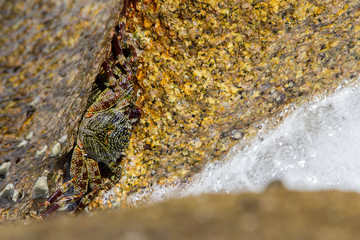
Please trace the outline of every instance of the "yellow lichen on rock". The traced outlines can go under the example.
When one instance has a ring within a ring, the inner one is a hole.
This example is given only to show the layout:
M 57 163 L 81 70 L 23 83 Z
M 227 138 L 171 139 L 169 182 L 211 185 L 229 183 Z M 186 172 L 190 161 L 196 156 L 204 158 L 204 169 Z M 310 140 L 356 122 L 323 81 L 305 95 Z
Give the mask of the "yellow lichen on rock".
M 135 11 L 132 11 L 127 22 L 129 31 L 134 34 L 143 50 L 139 60 L 138 82 L 141 90 L 138 105 L 143 109 L 143 116 L 131 139 L 130 147 L 124 162 L 124 176 L 115 191 L 119 196 L 157 184 L 170 184 L 175 181 L 185 181 L 209 161 L 221 159 L 238 140 L 240 135 L 250 138 L 255 133 L 257 124 L 267 118 L 274 117 L 288 104 L 306 102 L 312 95 L 332 92 L 343 80 L 353 81 L 359 72 L 360 46 L 358 40 L 360 36 L 359 21 L 360 15 L 357 1 L 338 1 L 332 0 L 324 2 L 302 0 L 298 1 L 291 0 L 247 1 L 238 0 L 222 2 L 210 0 L 197 1 L 146 0 L 137 2 Z

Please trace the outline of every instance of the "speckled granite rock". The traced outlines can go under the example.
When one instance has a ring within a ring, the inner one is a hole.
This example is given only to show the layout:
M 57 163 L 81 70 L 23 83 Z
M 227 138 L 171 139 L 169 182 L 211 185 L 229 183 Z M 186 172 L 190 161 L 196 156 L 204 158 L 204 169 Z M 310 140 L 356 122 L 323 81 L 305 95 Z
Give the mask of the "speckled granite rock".
M 48 240 L 57 239 L 149 239 L 167 239 L 171 240 L 180 239 L 211 239 L 215 240 L 236 239 L 270 239 L 279 240 L 296 239 L 319 240 L 348 240 L 356 239 L 360 233 L 360 224 L 358 220 L 360 216 L 360 195 L 353 193 L 346 193 L 333 191 L 327 192 L 309 192 L 305 193 L 288 191 L 278 187 L 273 187 L 262 193 L 258 194 L 250 193 L 235 195 L 205 195 L 183 199 L 174 200 L 144 208 L 132 209 L 125 211 L 114 211 L 110 213 L 103 213 L 90 217 L 82 216 L 78 218 L 57 218 L 41 223 L 29 224 L 25 226 L 9 227 L 0 226 L 2 240 L 13 239 L 44 239 Z
M 276 124 L 283 118 L 277 115 L 289 104 L 300 104 L 318 95 L 330 93 L 340 84 L 354 81 L 358 77 L 360 58 L 360 5 L 358 1 L 309 1 L 299 0 L 246 1 L 238 0 L 222 2 L 210 0 L 198 1 L 143 0 L 138 2 L 136 9 L 129 17 L 128 26 L 144 50 L 141 56 L 139 66 L 138 81 L 143 90 L 138 104 L 145 112 L 132 138 L 127 157 L 124 162 L 124 174 L 122 179 L 114 190 L 116 196 L 108 200 L 105 196 L 98 199 L 97 207 L 117 205 L 127 206 L 126 195 L 143 189 L 154 184 L 171 184 L 185 181 L 209 161 L 220 160 L 239 139 L 248 139 L 257 132 L 258 125 L 267 119 L 272 118 L 267 125 Z
M 9 220 L 18 217 L 23 218 L 28 212 L 31 205 L 34 186 L 37 180 L 46 170 L 50 171 L 49 178 L 50 188 L 55 182 L 59 185 L 64 162 L 68 159 L 75 140 L 78 124 L 85 106 L 86 99 L 104 53 L 109 47 L 109 40 L 117 15 L 122 8 L 122 0 L 105 1 L 77 0 L 71 1 L 43 0 L 19 1 L 1 1 L 0 6 L 0 47 L 0 163 L 12 162 L 4 179 L 0 179 L 0 191 L 9 183 L 13 184 L 19 192 L 19 198 L 18 203 L 0 201 L 0 222 L 7 216 Z

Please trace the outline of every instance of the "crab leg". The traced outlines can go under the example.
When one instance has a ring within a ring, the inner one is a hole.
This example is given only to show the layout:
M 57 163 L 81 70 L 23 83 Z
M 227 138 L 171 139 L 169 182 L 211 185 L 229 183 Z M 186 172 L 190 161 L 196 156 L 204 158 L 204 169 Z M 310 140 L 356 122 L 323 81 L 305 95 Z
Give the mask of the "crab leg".
M 82 198 L 78 206 L 75 211 L 75 214 L 77 214 L 83 211 L 88 204 L 89 206 L 89 203 L 93 201 L 93 200 L 97 195 L 101 188 L 105 188 L 103 187 L 99 188 L 97 188 L 91 192 L 87 194 L 84 198 Z M 115 184 L 115 182 L 111 182 L 111 183 L 106 184 L 106 189 L 111 189 Z
M 77 177 L 75 177 L 61 185 L 57 191 L 43 203 L 39 204 L 42 206 L 48 206 L 55 202 L 61 195 L 67 191 L 74 185 L 77 180 Z M 83 155 L 84 154 L 83 151 L 78 145 L 81 144 L 78 140 L 78 144 L 75 148 L 74 151 L 73 155 L 73 159 L 80 159 Z M 71 165 L 73 169 L 74 167 L 73 168 L 74 165 L 73 160 L 72 161 Z M 72 176 L 77 176 L 73 171 Z M 83 163 L 82 160 L 81 163 Z
M 75 211 L 75 215 L 83 211 L 86 206 L 94 199 L 100 190 L 101 189 L 108 189 L 108 190 L 112 188 L 120 177 L 121 175 L 121 167 L 114 162 L 110 162 L 109 165 L 110 168 L 113 169 L 113 174 L 109 182 L 103 183 L 101 181 L 101 175 L 97 175 L 98 170 L 98 166 L 97 162 L 93 160 L 93 164 L 90 164 L 93 171 L 91 172 L 96 173 L 91 177 L 93 177 L 93 181 L 94 185 L 91 185 L 91 188 L 94 189 L 94 190 L 85 196 L 80 202 L 78 206 Z
M 89 193 L 83 198 L 81 200 L 79 204 L 76 208 L 74 212 L 75 214 L 79 214 L 80 213 L 84 210 L 86 206 L 90 204 L 90 203 L 97 195 L 99 191 L 99 189 L 97 189 Z
M 126 14 L 128 6 L 129 0 L 125 0 L 123 4 L 123 10 L 122 8 L 121 16 L 126 16 Z
M 74 189 L 75 194 L 82 194 L 80 195 L 86 194 L 88 187 L 88 181 L 89 183 L 87 164 L 86 154 L 84 150 L 83 151 L 83 146 L 81 142 L 77 139 L 77 145 L 75 148 L 72 159 L 71 164 L 70 172 L 71 176 L 75 176 Z
M 71 176 L 74 176 L 71 180 L 63 184 L 44 204 L 46 206 L 53 204 L 41 217 L 45 217 L 52 213 L 62 206 L 68 202 L 74 201 L 80 198 L 87 192 L 88 178 L 88 172 L 86 166 L 85 151 L 84 153 L 83 147 L 80 141 L 78 140 L 72 157 L 71 166 L 70 172 Z M 69 197 L 65 197 L 59 200 L 58 202 L 54 203 L 58 198 L 72 186 L 74 186 L 75 195 Z
M 122 21 L 119 23 L 120 24 L 116 26 L 115 29 L 121 40 L 125 40 L 125 23 L 126 22 Z
M 104 69 L 108 80 L 112 88 L 116 95 L 116 101 L 119 97 L 120 99 L 124 96 L 128 96 L 132 90 L 132 84 L 129 80 L 132 78 L 129 76 L 124 76 L 124 74 L 123 73 L 120 77 L 122 78 L 120 80 L 115 78 L 113 71 L 110 67 L 106 61 L 104 61 L 103 66 Z
M 104 111 L 119 103 L 119 99 L 123 99 L 123 96 L 128 96 L 131 91 L 132 91 L 132 87 L 124 81 L 120 82 L 116 79 L 113 73 L 108 65 L 106 61 L 104 61 L 103 66 L 105 72 L 107 77 L 109 80 L 110 84 L 113 89 L 108 88 L 102 92 L 98 98 L 98 99 L 102 99 L 101 100 L 94 102 L 89 108 L 86 114 L 85 115 L 86 119 L 92 116 L 97 112 Z
M 87 167 L 89 173 L 89 177 L 90 187 L 94 190 L 89 193 L 83 198 L 81 200 L 78 206 L 75 210 L 75 214 L 76 213 L 82 212 L 85 207 L 95 198 L 99 191 L 102 187 L 102 183 L 101 176 L 99 169 L 98 164 L 95 160 L 88 158 Z
M 98 187 L 101 185 L 101 176 L 100 171 L 98 166 L 98 162 L 90 158 L 88 158 L 88 162 L 87 166 L 89 174 L 90 186 L 91 188 Z
M 85 118 L 87 118 L 92 117 L 95 113 L 103 111 L 105 111 L 113 106 L 117 101 L 117 97 L 115 92 L 110 89 L 107 89 L 101 93 L 99 97 L 101 100 L 102 101 L 97 101 L 90 106 L 86 114 L 85 113 Z
M 132 54 L 132 57 L 135 58 L 130 61 L 136 61 L 137 57 L 137 54 L 134 46 L 133 45 L 128 43 L 129 42 L 125 34 L 125 23 L 123 20 L 119 25 L 118 32 L 122 48 L 125 49 L 127 47 L 128 47 Z
M 130 67 L 127 62 L 124 54 L 123 49 L 121 49 L 118 38 L 115 34 L 112 39 L 112 48 L 114 52 L 114 58 L 115 60 L 126 73 L 131 79 L 132 73 Z M 120 73 L 117 75 L 120 76 Z
M 80 193 L 80 194 L 75 195 L 67 197 L 65 197 L 60 200 L 51 206 L 46 212 L 41 215 L 43 218 L 46 217 L 57 210 L 60 207 L 65 206 L 63 205 L 69 202 L 75 201 L 83 196 L 84 195 Z
M 69 181 L 65 183 L 61 186 L 59 188 L 54 194 L 43 203 L 39 204 L 41 206 L 48 206 L 55 202 L 58 198 L 72 186 L 74 185 L 75 178 L 74 178 Z

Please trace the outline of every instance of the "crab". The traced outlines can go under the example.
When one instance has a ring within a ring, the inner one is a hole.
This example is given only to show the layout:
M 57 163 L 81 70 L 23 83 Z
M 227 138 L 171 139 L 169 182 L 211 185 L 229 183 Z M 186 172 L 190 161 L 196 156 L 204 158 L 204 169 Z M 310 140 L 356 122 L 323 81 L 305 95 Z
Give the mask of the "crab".
M 128 146 L 133 127 L 137 124 L 141 116 L 141 110 L 135 106 L 134 79 L 134 74 L 135 68 L 133 63 L 136 61 L 137 55 L 133 41 L 130 34 L 125 34 L 125 22 L 121 21 L 115 28 L 115 32 L 112 38 L 111 45 L 111 52 L 101 66 L 100 72 L 97 76 L 92 88 L 78 132 L 77 138 L 77 142 L 72 155 L 70 171 L 71 179 L 58 188 L 54 194 L 45 201 L 42 205 L 47 206 L 47 210 L 42 214 L 43 218 L 54 212 L 60 207 L 65 206 L 68 202 L 79 201 L 74 212 L 81 212 L 96 196 L 101 189 L 105 188 L 110 189 L 120 177 L 121 173 L 121 168 L 119 164 Z M 99 163 L 107 166 L 111 173 L 108 181 L 103 181 L 99 168 Z M 71 196 L 59 198 L 66 192 L 73 186 L 75 193 Z

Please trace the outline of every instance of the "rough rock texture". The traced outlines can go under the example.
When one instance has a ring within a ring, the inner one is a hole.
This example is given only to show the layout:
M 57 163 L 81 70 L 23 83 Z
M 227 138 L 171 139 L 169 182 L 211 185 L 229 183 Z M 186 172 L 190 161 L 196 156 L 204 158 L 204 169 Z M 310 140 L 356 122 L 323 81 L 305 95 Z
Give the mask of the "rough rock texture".
M 360 1 L 319 1 L 293 0 L 249 1 L 235 0 L 229 1 L 197 0 L 193 1 L 146 0 L 138 2 L 136 9 L 129 16 L 128 27 L 144 49 L 139 62 L 138 82 L 142 89 L 138 104 L 145 112 L 132 138 L 127 157 L 124 163 L 124 176 L 115 189 L 116 198 L 101 197 L 97 206 L 126 205 L 126 193 L 138 191 L 154 184 L 171 184 L 185 181 L 209 161 L 220 160 L 239 139 L 248 139 L 256 132 L 258 125 L 267 119 L 274 118 L 274 125 L 282 119 L 277 115 L 289 104 L 300 104 L 316 96 L 327 94 L 335 89 L 339 84 L 354 81 L 358 77 L 360 58 Z
M 137 105 L 143 109 L 143 116 L 132 137 L 127 156 L 123 163 L 123 177 L 111 194 L 102 194 L 89 209 L 96 207 L 127 206 L 126 196 L 155 184 L 170 184 L 186 181 L 209 161 L 220 160 L 239 139 L 247 139 L 254 134 L 259 123 L 270 118 L 275 118 L 288 104 L 305 102 L 313 96 L 330 92 L 346 80 L 352 82 L 359 73 L 360 51 L 360 4 L 356 1 L 273 0 L 263 1 L 212 1 L 146 0 L 138 2 L 136 8 L 128 18 L 127 26 L 139 42 L 143 51 L 139 60 L 138 83 L 141 89 Z M 51 193 L 62 181 L 65 164 L 69 159 L 75 140 L 77 128 L 91 84 L 108 49 L 111 31 L 121 7 L 121 1 L 32 1 L 8 1 L 1 3 L 0 72 L 0 163 L 11 162 L 8 174 L 0 182 L 0 190 L 10 183 L 20 192 L 18 203 L 0 199 L 1 217 L 9 219 L 20 218 L 29 213 L 29 208 L 33 206 L 31 213 L 36 215 L 37 207 L 31 199 L 35 182 L 42 176 L 47 176 Z
M 11 162 L 9 170 L 4 178 L 0 179 L 0 191 L 11 182 L 20 193 L 18 203 L 0 199 L 0 221 L 7 215 L 9 220 L 28 214 L 29 208 L 33 203 L 31 199 L 33 194 L 34 185 L 38 178 L 49 173 L 48 179 L 51 187 L 58 181 L 61 176 L 64 162 L 68 161 L 74 144 L 77 130 L 91 85 L 103 59 L 104 53 L 109 46 L 109 40 L 117 15 L 122 8 L 122 0 L 106 1 L 77 0 L 71 1 L 43 0 L 19 1 L 0 1 L 0 20 L 1 24 L 0 35 L 0 163 Z
M 263 193 L 257 194 L 251 193 L 236 195 L 205 195 L 183 199 L 174 200 L 144 208 L 132 209 L 125 211 L 115 211 L 111 213 L 102 213 L 92 217 L 66 218 L 57 218 L 44 222 L 9 228 L 0 227 L 2 240 L 13 239 L 44 239 L 48 240 L 57 239 L 149 239 L 167 239 L 171 240 L 180 239 L 211 239 L 215 240 L 236 239 L 250 239 L 254 240 L 269 239 L 279 240 L 296 239 L 319 240 L 357 239 L 360 233 L 360 224 L 358 220 L 360 216 L 360 196 L 355 193 L 345 193 L 333 191 L 329 192 L 311 192 L 306 193 L 287 191 L 285 189 L 273 186 Z

